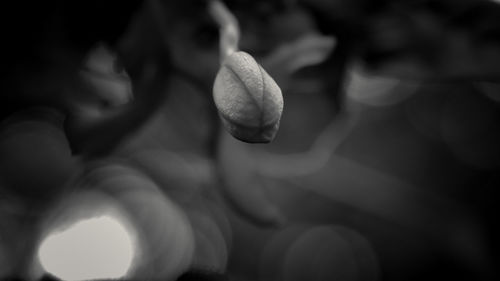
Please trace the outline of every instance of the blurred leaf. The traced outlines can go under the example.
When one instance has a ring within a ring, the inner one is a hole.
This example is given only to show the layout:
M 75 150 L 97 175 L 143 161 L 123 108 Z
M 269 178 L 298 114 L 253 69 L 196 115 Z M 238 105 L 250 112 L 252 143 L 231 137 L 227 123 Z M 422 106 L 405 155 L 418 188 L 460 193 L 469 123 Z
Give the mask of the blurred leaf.
M 251 222 L 261 226 L 275 226 L 283 224 L 285 219 L 281 211 L 266 194 L 265 187 L 260 180 L 257 171 L 258 162 L 251 156 L 253 152 L 249 144 L 246 144 L 234 139 L 226 132 L 222 132 L 219 147 L 218 163 L 222 178 L 222 183 L 223 193 L 237 212 Z
M 388 106 L 396 104 L 405 100 L 415 93 L 419 86 L 416 82 L 408 81 L 402 81 L 399 79 L 392 76 L 382 76 L 371 73 L 358 67 L 352 67 L 348 72 L 345 91 L 348 98 L 360 103 L 373 106 Z
M 324 36 L 313 34 L 306 34 L 292 42 L 284 44 L 277 48 L 263 60 L 262 64 L 277 81 L 278 83 L 287 82 L 286 78 L 290 79 L 290 75 L 302 68 L 322 63 L 332 51 L 335 45 L 335 39 L 330 36 Z
M 80 77 L 88 88 L 91 93 L 97 95 L 101 100 L 101 104 L 95 105 L 94 106 L 109 106 L 113 107 L 125 104 L 131 100 L 133 95 L 131 81 L 128 75 L 123 68 L 123 67 L 118 64 L 116 54 L 114 54 L 105 45 L 99 45 L 91 50 L 87 57 L 83 68 L 80 72 Z

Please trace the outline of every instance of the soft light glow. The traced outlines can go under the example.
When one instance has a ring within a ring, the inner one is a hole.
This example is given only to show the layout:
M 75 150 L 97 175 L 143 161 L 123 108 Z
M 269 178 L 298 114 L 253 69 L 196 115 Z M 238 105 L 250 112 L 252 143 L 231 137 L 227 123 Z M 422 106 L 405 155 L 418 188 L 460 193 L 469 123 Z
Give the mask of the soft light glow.
M 48 272 L 63 280 L 70 281 L 87 280 L 91 279 L 120 278 L 126 275 L 131 265 L 134 253 L 132 240 L 124 226 L 115 219 L 108 216 L 81 220 L 62 232 L 58 232 L 50 235 L 41 243 L 38 254 L 40 262 L 44 269 Z

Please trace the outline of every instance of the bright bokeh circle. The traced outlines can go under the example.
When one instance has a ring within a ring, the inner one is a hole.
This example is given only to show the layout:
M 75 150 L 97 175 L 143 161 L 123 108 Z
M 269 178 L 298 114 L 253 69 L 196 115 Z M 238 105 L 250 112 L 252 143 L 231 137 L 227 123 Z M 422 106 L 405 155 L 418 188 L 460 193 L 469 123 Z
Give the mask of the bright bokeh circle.
M 43 240 L 39 248 L 38 256 L 41 264 L 44 270 L 63 280 L 70 281 L 74 281 L 96 279 L 111 279 L 124 277 L 130 269 L 134 255 L 134 244 L 127 230 L 117 219 L 110 216 L 103 216 L 94 218 L 84 219 L 76 222 L 63 231 L 50 234 Z

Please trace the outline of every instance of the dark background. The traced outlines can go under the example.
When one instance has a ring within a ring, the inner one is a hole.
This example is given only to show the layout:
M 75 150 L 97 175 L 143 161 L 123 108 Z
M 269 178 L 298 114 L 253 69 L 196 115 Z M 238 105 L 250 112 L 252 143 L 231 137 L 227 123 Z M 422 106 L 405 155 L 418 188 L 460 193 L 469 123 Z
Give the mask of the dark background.
M 207 0 L 155 1 L 26 1 L 1 4 L 0 147 L 0 278 L 38 279 L 43 273 L 36 259 L 37 245 L 56 225 L 99 214 L 100 208 L 113 201 L 138 230 L 139 238 L 146 246 L 129 278 L 136 280 L 173 280 L 190 269 L 201 273 L 190 278 L 227 278 L 231 280 L 497 280 L 498 242 L 496 192 L 500 182 L 500 85 L 500 5 L 492 1 L 447 1 L 443 0 L 367 1 L 362 0 L 224 1 L 237 18 L 241 29 L 240 49 L 252 54 L 281 86 L 285 103 L 280 130 L 271 144 L 247 144 L 233 139 L 221 126 L 211 96 L 212 84 L 219 67 L 219 37 L 217 25 L 207 11 Z M 80 76 L 83 66 L 100 42 L 117 55 L 112 67 L 115 73 L 127 72 L 133 89 L 133 99 L 123 93 L 117 81 L 89 86 Z M 328 48 L 321 44 L 326 37 L 334 44 Z

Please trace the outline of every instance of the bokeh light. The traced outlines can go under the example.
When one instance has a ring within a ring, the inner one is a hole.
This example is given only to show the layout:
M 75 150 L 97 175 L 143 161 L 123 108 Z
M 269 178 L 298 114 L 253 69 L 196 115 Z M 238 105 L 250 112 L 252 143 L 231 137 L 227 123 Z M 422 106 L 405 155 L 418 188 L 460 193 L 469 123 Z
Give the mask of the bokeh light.
M 115 218 L 108 216 L 97 217 L 79 221 L 62 231 L 51 234 L 41 242 L 38 254 L 41 264 L 47 272 L 63 280 L 72 281 L 112 278 L 120 278 L 126 275 L 131 266 L 134 255 L 134 247 L 133 242 L 125 227 Z

